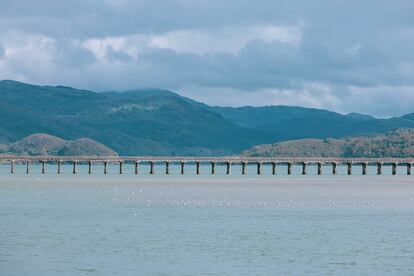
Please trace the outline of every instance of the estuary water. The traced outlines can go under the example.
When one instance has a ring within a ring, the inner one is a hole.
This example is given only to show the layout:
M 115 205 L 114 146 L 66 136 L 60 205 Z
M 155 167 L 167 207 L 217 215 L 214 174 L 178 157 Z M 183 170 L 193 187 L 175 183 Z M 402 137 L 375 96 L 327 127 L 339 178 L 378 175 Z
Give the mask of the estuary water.
M 31 175 L 3 173 L 0 177 L 0 275 L 305 275 L 376 275 L 380 274 L 414 275 L 414 176 L 402 176 L 256 176 L 136 175 Z

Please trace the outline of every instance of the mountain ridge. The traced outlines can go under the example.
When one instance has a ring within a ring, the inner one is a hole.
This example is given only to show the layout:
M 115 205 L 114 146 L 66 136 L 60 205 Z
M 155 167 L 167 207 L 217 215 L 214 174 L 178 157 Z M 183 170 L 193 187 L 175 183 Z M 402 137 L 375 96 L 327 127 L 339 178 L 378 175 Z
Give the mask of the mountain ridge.
M 281 106 L 255 107 L 221 107 L 209 106 L 165 89 L 139 89 L 122 92 L 97 92 L 64 86 L 39 86 L 9 80 L 0 82 L 0 143 L 8 144 L 34 133 L 45 133 L 69 140 L 74 140 L 84 137 L 90 138 L 111 148 L 122 155 L 233 155 L 257 145 L 304 138 L 340 138 L 381 134 L 396 128 L 414 128 L 414 115 L 408 115 L 386 119 L 380 119 L 361 114 L 349 114 L 345 115 L 330 111 L 312 108 Z

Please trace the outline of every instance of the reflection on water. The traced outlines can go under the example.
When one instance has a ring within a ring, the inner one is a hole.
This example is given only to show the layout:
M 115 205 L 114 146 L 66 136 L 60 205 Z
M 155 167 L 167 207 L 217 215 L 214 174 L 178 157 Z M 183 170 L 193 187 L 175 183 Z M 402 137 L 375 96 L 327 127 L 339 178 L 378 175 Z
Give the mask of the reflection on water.
M 13 175 L 4 174 L 0 179 L 0 275 L 248 275 L 301 274 L 397 274 L 408 275 L 414 273 L 414 182 L 410 177 L 394 176 L 371 177 L 354 176 L 297 177 L 199 176 L 131 176 Z

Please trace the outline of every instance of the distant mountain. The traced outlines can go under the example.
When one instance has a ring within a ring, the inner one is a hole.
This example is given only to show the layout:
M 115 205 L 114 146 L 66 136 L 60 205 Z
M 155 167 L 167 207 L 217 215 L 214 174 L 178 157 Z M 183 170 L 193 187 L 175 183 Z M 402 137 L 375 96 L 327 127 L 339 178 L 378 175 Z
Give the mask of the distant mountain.
M 53 136 L 45 134 L 33 134 L 22 139 L 12 144 L 0 146 L 0 153 L 7 154 L 42 156 L 56 155 L 61 156 L 117 156 L 117 153 L 109 148 L 97 142 L 87 138 L 83 138 L 73 141 L 69 141 Z
M 306 139 L 293 141 L 289 141 L 272 144 L 260 145 L 253 147 L 253 148 L 243 152 L 243 155 L 250 156 L 264 156 L 268 157 L 272 156 L 307 157 L 396 157 L 414 157 L 414 129 L 397 129 L 384 134 L 368 137 L 358 137 L 342 139 Z
M 375 120 L 375 117 L 374 117 L 370 115 L 358 113 L 353 112 L 353 113 L 346 114 L 347 117 L 360 120 Z
M 324 110 L 300 107 L 280 106 L 270 106 L 266 107 L 241 107 L 237 108 L 223 107 L 213 107 L 212 109 L 230 121 L 240 126 L 269 134 L 274 137 L 273 142 L 306 138 L 335 138 L 372 135 L 386 132 L 396 128 L 414 128 L 414 120 L 410 120 L 405 118 L 376 119 L 368 115 L 354 113 L 346 115 L 341 114 Z
M 184 98 L 170 91 L 153 89 L 132 91 L 121 93 L 110 92 L 104 93 L 98 93 L 59 86 L 55 87 L 30 85 L 13 81 L 0 81 L 0 142 L 7 143 L 13 142 L 33 133 L 46 133 L 71 140 L 88 137 L 108 146 L 123 155 L 224 155 L 237 153 L 242 150 L 264 141 L 261 136 L 257 137 L 255 132 L 233 124 L 218 114 L 195 104 L 191 104 Z
M 402 118 L 408 120 L 414 121 L 414 113 L 409 113 L 411 114 L 407 114 L 401 117 Z
M 399 118 L 379 119 L 366 115 L 353 113 L 346 115 L 319 109 L 283 106 L 253 107 L 213 107 L 181 96 L 168 90 L 158 89 L 145 89 L 122 92 L 104 92 L 100 93 L 61 86 L 38 86 L 9 80 L 0 82 L 0 144 L 9 144 L 35 133 L 45 133 L 68 140 L 75 140 L 86 137 L 105 145 L 122 155 L 234 155 L 255 145 L 304 138 L 339 138 L 380 134 L 396 128 L 414 128 L 414 120 L 410 114 Z

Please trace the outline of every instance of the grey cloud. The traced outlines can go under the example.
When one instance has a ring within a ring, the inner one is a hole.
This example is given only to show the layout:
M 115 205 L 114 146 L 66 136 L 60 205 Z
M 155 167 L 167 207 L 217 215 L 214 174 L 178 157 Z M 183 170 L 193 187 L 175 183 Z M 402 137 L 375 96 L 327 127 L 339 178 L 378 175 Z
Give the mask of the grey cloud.
M 68 67 L 73 68 L 79 68 L 94 62 L 96 60 L 93 54 L 87 49 L 79 45 L 75 45 L 73 42 L 66 40 L 58 40 L 55 48 L 56 52 L 54 54 L 55 63 L 59 65 Z
M 4 46 L 0 43 L 0 59 L 4 57 L 5 55 L 5 50 Z
M 108 46 L 107 46 L 105 50 L 106 53 L 105 54 L 106 58 L 110 60 L 111 61 L 118 61 L 127 62 L 132 61 L 133 57 L 126 53 L 121 51 L 117 51 L 112 48 L 114 47 Z
M 382 29 L 386 28 L 393 29 L 399 26 L 413 23 L 412 11 L 414 7 L 414 3 L 409 0 L 401 0 L 397 3 L 384 0 L 376 0 L 360 1 L 356 0 L 344 1 L 333 1 L 319 0 L 313 1 L 263 0 L 254 4 L 248 0 L 231 0 L 227 1 L 215 0 L 208 1 L 202 0 L 185 1 L 175 0 L 102 1 L 98 0 L 81 0 L 63 1 L 45 0 L 33 1 L 17 0 L 11 1 L 1 0 L 0 25 L 4 30 L 15 28 L 22 30 L 40 32 L 56 36 L 67 35 L 82 37 L 96 36 L 123 35 L 141 32 L 148 33 L 160 33 L 177 29 L 200 28 L 221 28 L 225 26 L 235 26 L 265 23 L 280 24 L 293 24 L 303 21 L 318 29 L 322 26 L 326 31 L 335 30 L 351 30 L 365 32 L 378 28 Z
M 365 108 L 371 113 L 388 115 L 403 110 L 414 110 L 414 104 L 406 103 L 412 100 L 409 87 L 414 87 L 414 52 L 411 48 L 414 43 L 414 2 L 410 0 L 389 1 L 385 0 L 350 1 L 336 0 L 295 1 L 281 0 L 264 0 L 254 3 L 249 0 L 199 0 L 185 1 L 181 0 L 123 1 L 76 0 L 68 1 L 42 0 L 34 1 L 16 0 L 12 1 L 0 0 L 0 33 L 16 33 L 12 38 L 37 35 L 49 38 L 55 42 L 54 49 L 48 50 L 36 60 L 50 59 L 48 66 L 28 66 L 24 58 L 12 57 L 3 66 L 8 78 L 19 75 L 23 80 L 51 84 L 63 84 L 98 90 L 116 89 L 120 90 L 142 87 L 160 87 L 178 90 L 190 86 L 203 88 L 203 94 L 221 87 L 223 91 L 240 91 L 257 96 L 260 91 L 268 89 L 292 90 L 296 96 L 301 90 L 320 98 L 321 92 L 308 90 L 309 82 L 331 88 L 331 95 L 337 102 L 325 105 L 343 111 L 361 111 Z M 147 34 L 164 34 L 170 31 L 196 29 L 218 32 L 225 28 L 245 26 L 259 26 L 263 25 L 299 26 L 302 36 L 299 45 L 277 41 L 252 40 L 237 53 L 214 52 L 205 54 L 181 53 L 169 49 L 147 48 L 135 55 L 112 46 L 107 46 L 103 49 L 104 61 L 98 59 L 81 43 L 89 39 Z M 387 93 L 393 93 L 393 87 L 406 101 L 387 100 Z M 356 87 L 364 97 L 356 104 L 352 104 L 358 97 L 352 96 L 350 87 Z M 3 43 L 7 47 L 14 47 L 12 39 Z M 0 46 L 0 59 L 4 54 L 4 47 Z

